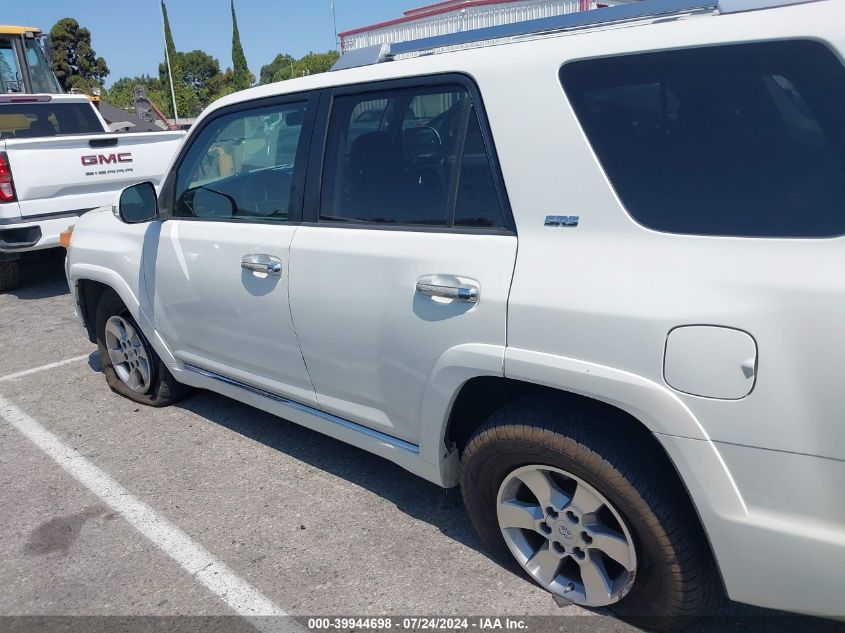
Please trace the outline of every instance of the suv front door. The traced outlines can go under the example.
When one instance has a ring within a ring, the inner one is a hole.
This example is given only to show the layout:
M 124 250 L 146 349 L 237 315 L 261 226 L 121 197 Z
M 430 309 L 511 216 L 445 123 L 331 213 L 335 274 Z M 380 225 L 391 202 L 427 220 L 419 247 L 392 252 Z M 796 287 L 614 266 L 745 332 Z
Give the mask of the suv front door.
M 235 109 L 225 110 L 204 125 L 178 163 L 172 217 L 162 223 L 156 257 L 147 270 L 158 330 L 176 357 L 190 368 L 286 396 L 306 404 L 315 404 L 314 392 L 294 332 L 288 300 L 290 243 L 300 220 L 304 177 L 316 99 L 301 96 L 240 104 Z
M 334 89 L 326 132 L 315 132 L 315 139 L 325 135 L 325 157 L 313 156 L 309 176 L 305 221 L 294 237 L 291 252 L 291 306 L 301 346 L 321 409 L 417 447 L 420 442 L 420 410 L 427 385 L 440 360 L 452 349 L 483 355 L 490 374 L 501 375 L 506 333 L 507 299 L 515 261 L 517 241 L 493 150 L 473 84 L 463 77 L 450 76 Z

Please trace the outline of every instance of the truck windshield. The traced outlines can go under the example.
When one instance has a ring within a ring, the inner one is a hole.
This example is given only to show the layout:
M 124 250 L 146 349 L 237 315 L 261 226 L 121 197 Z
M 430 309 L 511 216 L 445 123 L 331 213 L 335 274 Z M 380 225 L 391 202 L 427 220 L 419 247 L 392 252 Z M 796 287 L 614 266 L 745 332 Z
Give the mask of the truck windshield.
M 26 62 L 29 69 L 33 92 L 38 93 L 61 93 L 62 91 L 45 57 L 39 41 L 33 38 L 29 38 L 25 40 L 26 52 Z
M 101 122 L 97 117 L 92 106 L 86 103 L 13 103 L 9 104 L 0 104 L 0 139 L 19 138 L 30 138 L 78 134 L 94 134 L 104 132 Z
M 0 37 L 0 93 L 21 92 L 23 88 L 12 39 L 5 37 Z

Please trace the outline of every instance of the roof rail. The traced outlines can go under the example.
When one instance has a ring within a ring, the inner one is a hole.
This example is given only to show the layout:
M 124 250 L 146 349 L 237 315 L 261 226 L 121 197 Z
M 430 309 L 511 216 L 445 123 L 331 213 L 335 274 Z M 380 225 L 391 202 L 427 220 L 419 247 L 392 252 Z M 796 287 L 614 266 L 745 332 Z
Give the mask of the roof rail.
M 527 36 L 582 29 L 597 26 L 684 13 L 718 11 L 722 14 L 756 10 L 816 1 L 812 0 L 646 0 L 644 1 L 587 11 L 571 13 L 551 17 L 482 28 L 410 41 L 365 47 L 344 53 L 331 70 L 339 70 L 369 65 L 391 60 L 401 55 L 426 54 L 441 49 L 494 41 L 504 41 Z
M 749 11 L 773 8 L 790 5 L 814 2 L 819 0 L 718 0 L 718 8 L 720 13 L 723 14 Z
M 384 43 L 372 46 L 364 47 L 344 53 L 332 67 L 331 70 L 333 71 L 364 66 L 382 62 L 387 60 L 390 53 L 390 44 Z

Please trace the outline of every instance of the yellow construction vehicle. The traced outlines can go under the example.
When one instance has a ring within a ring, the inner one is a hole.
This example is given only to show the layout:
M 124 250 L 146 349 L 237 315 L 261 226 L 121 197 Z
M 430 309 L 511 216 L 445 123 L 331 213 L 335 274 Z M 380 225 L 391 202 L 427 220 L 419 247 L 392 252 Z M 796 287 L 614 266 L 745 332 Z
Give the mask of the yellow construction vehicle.
M 0 93 L 42 93 L 53 94 L 63 92 L 50 66 L 45 50 L 45 44 L 50 48 L 47 39 L 38 28 L 23 26 L 8 26 L 0 25 Z

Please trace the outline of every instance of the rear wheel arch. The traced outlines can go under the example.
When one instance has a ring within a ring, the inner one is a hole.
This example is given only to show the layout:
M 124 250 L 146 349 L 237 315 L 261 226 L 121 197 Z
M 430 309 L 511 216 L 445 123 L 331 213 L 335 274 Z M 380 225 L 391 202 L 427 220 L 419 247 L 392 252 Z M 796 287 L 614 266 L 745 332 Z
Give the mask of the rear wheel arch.
M 465 371 L 463 380 L 440 385 L 450 389 L 451 399 L 437 413 L 440 426 L 437 439 L 447 453 L 454 448 L 462 451 L 470 435 L 498 408 L 519 397 L 530 395 L 558 398 L 566 408 L 588 409 L 598 415 L 624 422 L 646 431 L 655 442 L 652 433 L 706 440 L 710 439 L 699 421 L 677 394 L 663 384 L 630 372 L 581 360 L 508 347 L 496 349 L 496 359 L 504 363 L 496 369 L 478 364 L 479 359 L 486 360 L 480 355 L 462 358 L 464 367 L 473 366 L 476 371 Z
M 448 447 L 453 446 L 462 453 L 472 435 L 480 428 L 495 411 L 518 400 L 526 402 L 554 402 L 560 407 L 569 411 L 573 410 L 610 421 L 622 428 L 637 429 L 641 435 L 650 437 L 655 444 L 659 444 L 646 424 L 625 410 L 598 399 L 568 391 L 510 378 L 485 376 L 480 376 L 464 382 L 453 402 L 444 433 L 444 444 Z
M 583 427 L 577 432 L 593 434 L 611 433 L 624 435 L 632 451 L 645 451 L 651 459 L 658 460 L 661 472 L 672 477 L 688 503 L 688 508 L 705 537 L 712 556 L 713 550 L 694 500 L 674 462 L 658 439 L 645 423 L 623 409 L 597 399 L 564 390 L 508 378 L 481 376 L 465 382 L 455 398 L 449 414 L 443 440 L 446 447 L 455 449 L 461 457 L 475 433 L 485 426 L 495 413 L 504 409 L 518 407 L 546 409 L 555 408 L 591 422 L 589 429 L 585 431 Z M 559 430 L 563 432 L 569 431 L 562 415 Z
M 443 442 L 447 449 L 455 448 L 461 456 L 472 437 L 485 425 L 493 414 L 506 407 L 554 408 L 595 422 L 589 433 L 622 433 L 634 444 L 641 443 L 665 465 L 670 466 L 674 477 L 686 489 L 682 478 L 669 455 L 649 427 L 642 421 L 628 412 L 604 401 L 564 390 L 513 379 L 500 377 L 480 376 L 469 380 L 462 385 L 453 402 L 443 436 Z M 560 427 L 562 431 L 567 431 L 565 421 L 561 420 Z M 690 503 L 694 505 L 691 496 L 687 493 Z

